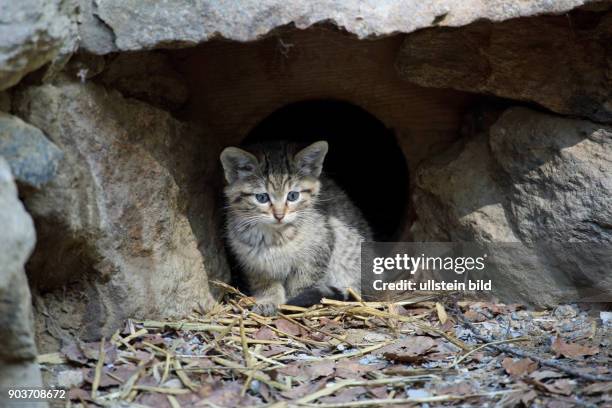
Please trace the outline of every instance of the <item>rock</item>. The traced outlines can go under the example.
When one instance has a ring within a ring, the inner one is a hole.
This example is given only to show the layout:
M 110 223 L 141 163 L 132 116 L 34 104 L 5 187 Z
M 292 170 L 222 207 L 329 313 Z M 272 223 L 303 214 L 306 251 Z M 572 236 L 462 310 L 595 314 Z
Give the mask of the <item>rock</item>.
M 0 223 L 2 230 L 0 239 L 0 389 L 14 387 L 41 386 L 40 372 L 34 362 L 37 352 L 33 334 L 33 326 L 30 291 L 24 269 L 24 265 L 35 245 L 35 232 L 32 220 L 17 197 L 17 189 L 13 181 L 8 163 L 0 156 Z
M 554 309 L 553 314 L 556 318 L 561 319 L 566 319 L 576 317 L 578 313 L 577 312 L 575 308 L 570 305 L 559 305 L 558 307 Z
M 133 97 L 162 108 L 173 110 L 177 109 L 185 103 L 189 95 L 187 87 L 180 75 L 174 70 L 167 56 L 159 52 L 142 52 L 140 53 L 128 53 L 120 54 L 109 63 L 101 78 L 102 83 L 119 91 L 125 96 Z
M 489 93 L 502 97 L 535 102 L 557 113 L 577 115 L 599 122 L 612 123 L 612 79 L 609 68 L 612 63 L 612 11 L 605 13 L 571 13 L 566 16 L 513 20 L 496 24 L 482 22 L 458 29 L 424 30 L 407 37 L 399 53 L 396 65 L 400 76 L 404 79 L 422 86 L 441 88 L 450 88 L 472 92 Z
M 24 75 L 37 69 L 60 56 L 65 56 L 70 48 L 76 46 L 76 39 L 74 22 L 66 12 L 72 9 L 68 6 L 71 1 L 55 0 L 22 0 L 18 1 L 3 1 L 0 5 L 0 92 L 18 83 Z
M 250 0 L 238 2 L 222 2 L 211 0 L 174 0 L 152 4 L 134 0 L 93 0 L 97 8 L 96 14 L 114 34 L 116 48 L 124 51 L 189 46 L 217 37 L 240 41 L 252 41 L 268 33 L 274 29 L 292 24 L 301 30 L 317 23 L 329 22 L 361 38 L 377 37 L 399 33 L 408 33 L 430 26 L 462 26 L 479 19 L 496 21 L 544 13 L 561 13 L 589 2 L 584 0 L 543 1 L 539 0 L 497 0 L 492 2 L 453 0 L 430 2 L 396 0 L 374 1 L 345 0 L 341 1 L 327 0 L 292 2 L 277 0 Z M 98 48 L 96 52 L 104 53 L 104 46 Z
M 79 14 L 79 25 L 80 49 L 88 53 L 98 55 L 102 55 L 118 51 L 114 43 L 114 34 L 100 19 L 97 15 L 97 5 L 95 0 L 79 0 L 80 13 Z
M 64 71 L 69 76 L 73 79 L 77 79 L 82 82 L 95 77 L 104 71 L 106 64 L 105 57 L 87 53 L 77 53 L 71 58 Z
M 7 160 L 13 174 L 17 181 L 36 188 L 40 187 L 54 177 L 57 171 L 62 155 L 61 151 L 52 143 L 48 140 L 40 130 L 26 123 L 14 116 L 0 112 L 0 156 Z
M 513 227 L 523 242 L 534 242 L 539 241 L 612 243 L 612 208 L 609 201 L 612 191 L 612 127 L 599 125 L 591 122 L 557 117 L 520 108 L 507 111 L 491 129 L 490 144 L 493 156 L 501 168 L 501 175 L 511 186 L 505 190 L 509 199 L 508 215 L 513 221 Z
M 57 375 L 57 384 L 59 388 L 66 389 L 77 388 L 81 386 L 84 382 L 84 376 L 82 370 L 62 370 Z
M 612 284 L 601 266 L 610 264 L 609 254 L 596 248 L 606 248 L 612 241 L 612 210 L 609 205 L 612 187 L 612 128 L 581 120 L 563 118 L 522 108 L 513 108 L 506 111 L 491 128 L 489 134 L 481 134 L 465 142 L 460 141 L 444 155 L 419 166 L 413 200 L 418 219 L 413 228 L 414 239 L 418 241 L 474 241 L 484 243 L 584 243 L 584 253 L 572 253 L 573 259 L 564 259 L 564 252 L 545 248 L 535 254 L 514 248 L 502 263 L 500 287 L 510 302 L 522 301 L 539 306 L 548 306 L 584 298 L 598 293 L 606 299 L 612 292 Z M 584 288 L 575 278 L 584 271 L 587 275 L 580 275 Z M 533 270 L 538 271 L 538 279 L 533 278 Z M 575 268 L 576 262 L 584 268 Z
M 10 94 L 6 91 L 2 92 L 0 92 L 0 112 L 10 112 L 12 104 L 11 103 L 11 98 Z
M 184 316 L 200 306 L 208 306 L 212 301 L 207 278 L 226 279 L 227 267 L 218 251 L 205 258 L 202 253 L 222 244 L 216 242 L 216 228 L 212 217 L 214 194 L 193 192 L 209 188 L 200 181 L 210 165 L 199 156 L 206 147 L 197 141 L 199 136 L 194 130 L 163 111 L 90 83 L 60 82 L 57 86 L 48 85 L 27 88 L 16 96 L 15 107 L 20 115 L 43 130 L 65 152 L 57 176 L 43 190 L 27 195 L 25 201 L 37 224 L 39 244 L 27 269 L 31 282 L 42 294 L 37 304 L 41 305 L 39 319 L 48 314 L 45 331 L 57 337 L 78 336 L 84 340 L 112 334 L 125 318 L 167 318 Z

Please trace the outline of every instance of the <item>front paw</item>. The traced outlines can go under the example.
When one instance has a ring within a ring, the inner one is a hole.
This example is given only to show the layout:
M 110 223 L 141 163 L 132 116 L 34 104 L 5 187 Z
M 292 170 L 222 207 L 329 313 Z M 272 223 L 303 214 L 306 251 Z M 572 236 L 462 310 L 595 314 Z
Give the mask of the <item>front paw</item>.
M 273 316 L 277 314 L 278 307 L 274 304 L 270 303 L 262 303 L 258 304 L 255 304 L 252 310 L 255 313 L 264 316 Z

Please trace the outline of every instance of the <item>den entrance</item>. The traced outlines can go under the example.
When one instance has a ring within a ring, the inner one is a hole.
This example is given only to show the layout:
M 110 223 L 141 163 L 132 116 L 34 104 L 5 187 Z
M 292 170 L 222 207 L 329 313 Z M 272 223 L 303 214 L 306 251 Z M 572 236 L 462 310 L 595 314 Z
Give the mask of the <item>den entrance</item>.
M 408 167 L 403 153 L 396 140 L 393 130 L 389 129 L 378 119 L 360 107 L 346 102 L 330 100 L 316 100 L 292 103 L 272 113 L 253 128 L 244 141 L 244 144 L 275 140 L 284 140 L 292 142 L 309 143 L 325 139 L 329 144 L 329 150 L 324 167 L 327 175 L 334 179 L 347 193 L 363 212 L 373 229 L 376 240 L 393 240 L 401 230 L 406 217 L 409 188 Z

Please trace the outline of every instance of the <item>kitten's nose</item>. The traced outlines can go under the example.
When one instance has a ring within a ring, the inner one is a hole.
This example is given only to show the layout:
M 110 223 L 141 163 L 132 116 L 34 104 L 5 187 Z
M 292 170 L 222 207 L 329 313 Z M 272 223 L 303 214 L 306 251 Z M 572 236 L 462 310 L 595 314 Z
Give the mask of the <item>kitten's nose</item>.
M 281 221 L 284 217 L 284 214 L 282 213 L 278 214 L 280 213 L 274 213 L 274 217 L 277 221 Z

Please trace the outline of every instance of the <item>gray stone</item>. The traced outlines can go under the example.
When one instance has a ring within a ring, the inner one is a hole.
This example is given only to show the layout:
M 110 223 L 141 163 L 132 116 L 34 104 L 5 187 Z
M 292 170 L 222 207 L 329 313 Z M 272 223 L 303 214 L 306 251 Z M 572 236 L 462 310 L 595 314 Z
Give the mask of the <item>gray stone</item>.
M 0 156 L 0 225 L 2 229 L 0 236 L 0 388 L 14 387 L 41 386 L 40 372 L 34 363 L 37 353 L 33 335 L 33 326 L 30 291 L 24 269 L 24 265 L 34 247 L 35 241 L 35 232 L 33 223 L 18 197 L 16 188 L 7 162 Z
M 400 77 L 422 86 L 453 89 L 492 94 L 502 97 L 535 102 L 557 113 L 577 115 L 599 122 L 612 122 L 612 77 L 609 72 L 612 61 L 612 12 L 594 13 L 588 18 L 583 15 L 571 13 L 566 16 L 513 20 L 497 24 L 482 22 L 458 29 L 424 30 L 407 37 L 398 55 L 397 66 Z
M 521 241 L 528 242 L 540 241 L 612 243 L 612 207 L 609 202 L 612 195 L 612 127 L 599 125 L 591 122 L 558 117 L 517 108 L 507 111 L 491 129 L 490 145 L 493 156 L 501 168 L 503 178 L 511 185 L 506 190 L 509 201 L 508 214 Z
M 97 55 L 102 55 L 117 51 L 117 48 L 114 43 L 114 34 L 100 19 L 97 15 L 97 5 L 94 0 L 79 0 L 80 11 L 79 16 L 79 25 L 80 49 L 89 53 Z
M 62 155 L 61 151 L 52 143 L 48 140 L 40 130 L 26 123 L 14 116 L 0 112 L 0 155 L 6 159 L 16 180 L 27 185 L 38 188 L 53 178 L 57 171 Z
M 162 108 L 172 110 L 178 109 L 185 103 L 189 95 L 187 87 L 182 78 L 173 68 L 168 57 L 160 52 L 141 52 L 137 53 L 122 53 L 108 63 L 107 68 L 101 77 L 101 82 L 108 86 L 118 90 L 125 96 L 133 97 Z
M 84 383 L 84 376 L 82 370 L 62 370 L 57 375 L 57 383 L 58 387 L 65 389 L 69 389 L 79 387 Z
M 581 120 L 563 118 L 522 108 L 514 108 L 505 112 L 491 128 L 488 135 L 484 133 L 458 143 L 444 155 L 421 165 L 418 170 L 413 200 L 418 219 L 412 229 L 416 241 L 473 241 L 485 243 L 584 243 L 585 251 L 569 261 L 563 259 L 563 254 L 550 251 L 536 252 L 536 256 L 517 251 L 518 257 L 508 257 L 506 265 L 502 268 L 504 280 L 502 290 L 507 295 L 517 296 L 509 301 L 522 301 L 539 306 L 549 306 L 594 295 L 578 287 L 571 291 L 576 274 L 582 272 L 575 263 L 597 272 L 584 278 L 605 297 L 612 294 L 611 282 L 605 271 L 601 274 L 600 268 L 609 265 L 609 250 L 600 253 L 598 248 L 607 248 L 612 242 L 612 209 L 609 204 L 612 188 L 612 128 Z
M 17 1 L 4 0 L 0 2 L 0 91 L 8 88 L 19 82 L 24 75 L 37 69 L 59 57 L 65 60 L 68 52 L 76 46 L 75 23 L 67 12 L 75 9 L 68 7 L 70 1 L 56 0 L 21 0 Z
M 66 82 L 60 84 L 28 88 L 14 98 L 16 111 L 29 122 L 41 128 L 65 153 L 57 177 L 40 190 L 26 196 L 25 203 L 36 221 L 39 243 L 28 270 L 32 284 L 46 293 L 40 300 L 39 318 L 52 317 L 43 324 L 54 337 L 75 336 L 89 339 L 112 334 L 125 318 L 162 318 L 185 316 L 193 310 L 213 303 L 207 278 L 226 279 L 228 266 L 218 263 L 221 257 L 203 257 L 206 245 L 217 246 L 211 212 L 214 208 L 214 195 L 205 191 L 199 196 L 191 190 L 203 187 L 200 176 L 210 166 L 199 158 L 197 135 L 193 129 L 161 110 L 90 83 Z
M 462 26 L 479 19 L 496 21 L 545 13 L 561 13 L 589 2 L 584 0 L 562 0 L 558 1 L 540 0 L 498 0 L 484 2 L 480 0 L 447 0 L 432 2 L 424 2 L 416 0 L 346 0 L 342 1 L 326 0 L 290 2 L 279 0 L 249 0 L 240 2 L 205 0 L 173 0 L 146 4 L 138 0 L 94 0 L 97 10 L 96 14 L 114 34 L 115 44 L 119 50 L 138 50 L 167 47 L 190 46 L 217 37 L 241 41 L 253 41 L 276 28 L 292 24 L 301 29 L 323 22 L 329 22 L 361 38 L 377 37 L 399 33 L 408 33 L 430 26 Z M 104 54 L 104 45 L 96 50 Z

